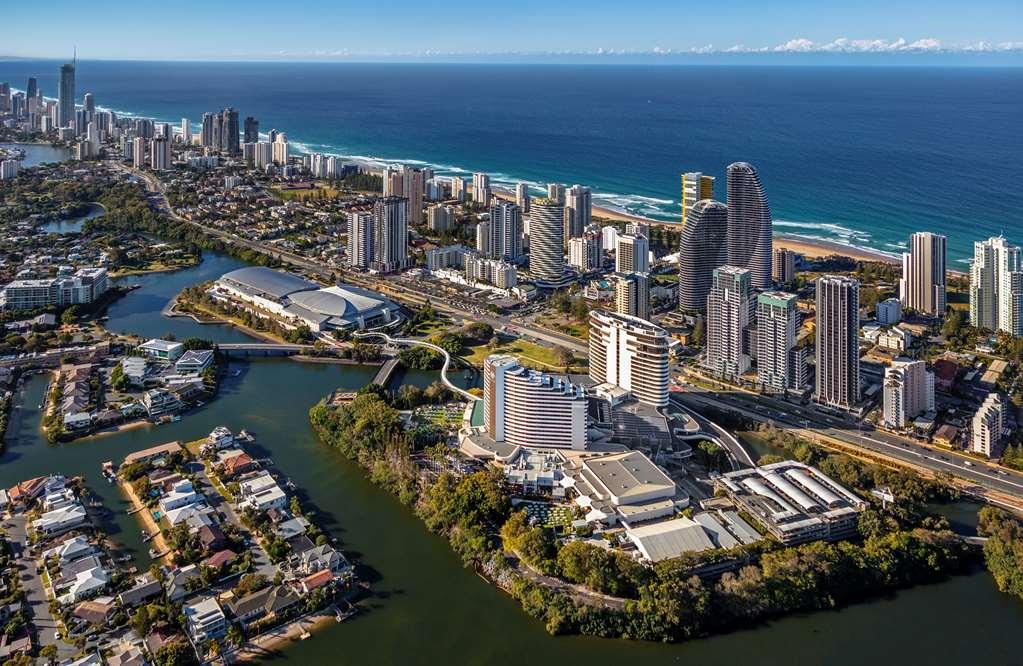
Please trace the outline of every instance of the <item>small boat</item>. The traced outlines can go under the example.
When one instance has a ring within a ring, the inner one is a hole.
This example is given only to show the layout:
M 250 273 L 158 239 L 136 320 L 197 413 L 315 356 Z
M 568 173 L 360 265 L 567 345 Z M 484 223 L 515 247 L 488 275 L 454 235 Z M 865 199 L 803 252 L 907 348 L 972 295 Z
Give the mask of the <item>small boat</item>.
M 179 415 L 175 415 L 169 420 L 172 422 L 180 422 L 181 420 L 181 416 Z

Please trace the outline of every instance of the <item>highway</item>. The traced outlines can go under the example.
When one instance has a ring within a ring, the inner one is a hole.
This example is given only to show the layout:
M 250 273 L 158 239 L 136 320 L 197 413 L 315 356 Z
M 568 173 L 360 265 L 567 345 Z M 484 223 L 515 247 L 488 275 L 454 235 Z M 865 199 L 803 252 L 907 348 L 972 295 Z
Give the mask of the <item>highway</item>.
M 685 391 L 672 393 L 674 400 L 693 409 L 710 407 L 735 412 L 759 422 L 770 422 L 799 431 L 805 431 L 811 438 L 815 435 L 828 437 L 867 451 L 937 472 L 949 473 L 984 489 L 1023 498 L 1023 475 L 1011 470 L 996 469 L 978 460 L 974 460 L 940 449 L 876 430 L 865 424 L 821 413 L 812 407 L 782 402 L 769 398 L 736 392 L 713 392 L 688 384 Z

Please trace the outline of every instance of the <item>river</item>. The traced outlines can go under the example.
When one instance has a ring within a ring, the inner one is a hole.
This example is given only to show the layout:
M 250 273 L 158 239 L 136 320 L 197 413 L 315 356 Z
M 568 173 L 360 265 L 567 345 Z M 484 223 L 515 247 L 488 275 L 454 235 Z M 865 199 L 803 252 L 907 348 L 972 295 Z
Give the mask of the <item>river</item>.
M 48 144 L 6 143 L 0 143 L 0 148 L 18 148 L 24 150 L 25 154 L 25 158 L 20 161 L 20 168 L 26 168 L 41 164 L 62 162 L 68 159 L 70 155 L 70 151 L 65 148 L 55 147 Z
M 1016 639 L 1023 622 L 1023 603 L 998 593 L 985 571 L 835 611 L 799 615 L 745 630 L 676 646 L 574 637 L 552 637 L 520 610 L 516 602 L 461 567 L 444 540 L 427 533 L 420 522 L 391 496 L 366 482 L 360 469 L 317 441 L 307 422 L 307 409 L 327 392 L 340 386 L 356 389 L 371 378 L 376 368 L 295 362 L 287 359 L 262 359 L 231 365 L 243 372 L 226 380 L 219 397 L 176 423 L 50 447 L 38 433 L 39 408 L 47 379 L 42 374 L 29 380 L 9 436 L 9 448 L 0 460 L 0 481 L 4 486 L 48 472 L 86 475 L 89 485 L 116 513 L 107 525 L 113 539 L 134 553 L 144 567 L 147 563 L 136 520 L 123 514 L 124 500 L 99 475 L 101 461 L 118 460 L 132 450 L 172 440 L 202 437 L 218 424 L 255 432 L 257 455 L 271 457 L 283 474 L 292 478 L 317 511 L 316 520 L 338 538 L 372 584 L 372 594 L 357 617 L 288 647 L 273 660 L 282 664 L 516 664 L 533 659 L 563 663 L 666 664 L 851 664 L 892 662 L 960 665 L 966 663 L 1023 664 Z M 195 334 L 221 341 L 246 339 L 240 330 L 160 317 L 160 311 L 179 287 L 212 278 L 241 264 L 232 259 L 207 252 L 201 265 L 175 273 L 127 278 L 143 286 L 110 307 L 110 327 L 150 336 L 173 332 L 180 338 Z

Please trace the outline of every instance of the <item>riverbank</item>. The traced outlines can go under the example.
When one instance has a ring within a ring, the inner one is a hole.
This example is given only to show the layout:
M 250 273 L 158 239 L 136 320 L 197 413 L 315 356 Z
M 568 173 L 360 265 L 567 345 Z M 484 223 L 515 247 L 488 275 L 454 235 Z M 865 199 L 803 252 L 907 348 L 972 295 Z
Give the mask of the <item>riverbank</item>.
M 141 501 L 130 482 L 118 476 L 117 483 L 123 494 L 129 498 L 132 513 L 142 525 L 146 534 L 156 534 L 149 542 L 151 549 L 158 553 L 168 553 L 170 549 L 160 527 L 151 514 L 151 510 Z M 172 558 L 167 559 L 168 563 L 172 562 Z
M 308 615 L 251 639 L 238 648 L 231 656 L 238 662 L 247 662 L 256 660 L 272 658 L 277 651 L 291 643 L 302 640 L 304 635 L 308 638 L 308 634 L 312 634 L 336 622 L 336 616 L 325 609 Z

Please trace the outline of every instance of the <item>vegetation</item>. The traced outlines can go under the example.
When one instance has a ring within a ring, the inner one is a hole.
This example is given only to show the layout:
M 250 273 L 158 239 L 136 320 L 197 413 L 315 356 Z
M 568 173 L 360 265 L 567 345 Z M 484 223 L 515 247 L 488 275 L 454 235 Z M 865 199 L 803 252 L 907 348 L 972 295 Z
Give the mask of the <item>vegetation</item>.
M 988 538 L 983 548 L 985 563 L 993 577 L 999 590 L 1023 599 L 1023 524 L 1015 517 L 1000 509 L 993 507 L 983 507 L 979 513 L 978 533 Z
M 399 354 L 399 359 L 403 366 L 410 369 L 421 370 L 432 370 L 439 369 L 443 364 L 443 356 L 439 353 L 427 347 L 418 346 L 414 346 L 403 349 Z

